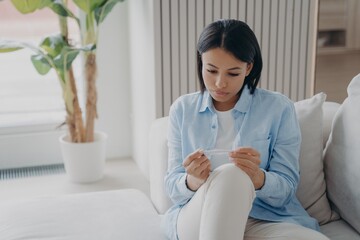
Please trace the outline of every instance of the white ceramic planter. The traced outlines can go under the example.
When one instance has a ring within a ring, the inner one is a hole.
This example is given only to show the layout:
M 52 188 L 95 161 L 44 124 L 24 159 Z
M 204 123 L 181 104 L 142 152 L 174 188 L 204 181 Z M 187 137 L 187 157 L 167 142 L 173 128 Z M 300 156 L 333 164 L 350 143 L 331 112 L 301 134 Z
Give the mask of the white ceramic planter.
M 94 142 L 82 143 L 73 143 L 69 141 L 69 136 L 66 134 L 60 137 L 60 142 L 64 163 L 65 169 L 68 176 L 72 182 L 81 183 L 88 183 L 97 181 L 103 178 L 106 154 L 106 145 L 107 135 L 102 132 L 95 132 L 94 137 Z

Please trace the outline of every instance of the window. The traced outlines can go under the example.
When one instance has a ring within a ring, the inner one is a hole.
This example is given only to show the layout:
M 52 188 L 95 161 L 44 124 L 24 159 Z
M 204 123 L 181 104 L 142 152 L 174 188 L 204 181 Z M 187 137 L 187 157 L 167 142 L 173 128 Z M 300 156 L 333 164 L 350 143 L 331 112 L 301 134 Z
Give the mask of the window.
M 65 109 L 60 85 L 53 69 L 45 77 L 37 73 L 31 62 L 30 58 L 33 53 L 29 50 L 20 50 L 13 52 L 0 54 L 0 150 L 0 168 L 6 168 L 36 165 L 61 161 L 57 138 L 64 132 L 57 127 L 65 121 Z M 48 9 L 44 9 L 25 15 L 18 12 L 10 1 L 0 1 L 0 38 L 31 42 L 34 46 L 39 44 L 42 38 L 49 35 L 59 33 L 58 16 Z M 75 34 L 77 30 L 75 23 L 69 21 L 69 37 L 78 42 L 79 37 Z M 75 63 L 75 69 L 76 79 L 79 81 L 79 71 L 80 57 Z M 82 90 L 82 84 L 78 82 L 78 89 Z

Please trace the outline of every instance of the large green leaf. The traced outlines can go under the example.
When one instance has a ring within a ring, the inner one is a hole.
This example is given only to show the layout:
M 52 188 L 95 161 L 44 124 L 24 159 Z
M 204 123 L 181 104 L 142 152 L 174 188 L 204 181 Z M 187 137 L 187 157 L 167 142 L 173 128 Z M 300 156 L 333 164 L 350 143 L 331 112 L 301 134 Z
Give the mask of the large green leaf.
M 73 48 L 66 46 L 65 45 L 61 52 L 58 56 L 54 58 L 54 61 L 56 68 L 64 72 L 69 70 L 72 63 L 76 58 L 80 51 L 79 49 Z
M 84 47 L 80 48 L 75 48 L 67 46 L 64 46 L 64 47 L 61 52 L 62 53 L 55 58 L 54 57 L 55 66 L 59 69 L 63 70 L 64 71 L 68 71 L 70 68 L 72 63 L 76 58 L 81 51 L 85 52 L 89 52 L 94 50 L 96 49 L 96 45 L 94 44 L 89 44 Z
M 24 14 L 31 13 L 38 9 L 41 5 L 42 4 L 42 0 L 11 0 L 16 9 L 20 12 Z
M 85 13 L 90 14 L 98 7 L 104 4 L 107 0 L 73 0 L 73 1 L 79 8 L 85 12 Z
M 49 8 L 58 15 L 64 17 L 70 17 L 76 20 L 78 23 L 78 25 L 80 20 L 76 17 L 76 16 L 67 6 L 62 0 L 42 0 L 41 5 L 38 7 L 41 9 L 47 7 Z
M 6 40 L 0 40 L 0 53 L 3 53 L 16 51 L 24 48 L 23 44 L 22 44 L 18 42 Z
M 54 11 L 54 12 L 61 16 L 65 17 L 69 17 L 76 18 L 74 14 L 72 13 L 70 9 L 68 9 L 66 5 L 60 0 L 59 0 L 52 1 L 52 4 L 48 6 Z
M 46 51 L 52 58 L 54 58 L 60 54 L 62 50 L 67 44 L 64 40 L 61 34 L 57 34 L 55 35 L 54 35 L 44 38 L 40 44 L 40 47 Z
M 96 44 L 89 44 L 81 48 L 78 49 L 84 52 L 88 52 L 93 51 L 96 49 Z
M 95 14 L 95 17 L 97 25 L 98 25 L 103 22 L 106 17 L 112 10 L 115 5 L 120 2 L 122 2 L 125 0 L 107 0 L 105 3 L 98 7 L 94 10 Z
M 32 57 L 31 55 L 31 60 L 35 68 L 39 74 L 44 75 L 48 73 L 50 71 L 51 67 L 51 66 L 48 61 L 44 56 L 40 55 L 33 55 Z
M 15 41 L 11 40 L 0 40 L 0 53 L 2 53 L 14 51 L 19 50 L 25 48 L 32 50 L 34 52 L 39 55 L 43 55 L 46 59 L 47 57 L 46 55 L 40 47 L 35 46 L 30 43 L 26 42 Z
M 42 0 L 40 6 L 39 4 L 39 9 L 42 9 L 46 7 L 50 7 L 49 6 L 52 2 L 52 0 Z

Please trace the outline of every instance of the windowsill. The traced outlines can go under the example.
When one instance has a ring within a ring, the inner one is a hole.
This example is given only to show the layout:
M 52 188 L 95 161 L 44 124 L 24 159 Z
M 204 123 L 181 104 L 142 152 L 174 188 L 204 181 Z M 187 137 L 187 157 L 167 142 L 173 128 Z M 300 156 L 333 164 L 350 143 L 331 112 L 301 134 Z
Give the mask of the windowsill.
M 150 196 L 149 182 L 141 172 L 135 162 L 131 159 L 127 158 L 128 159 L 111 159 L 107 160 L 105 170 L 104 178 L 97 182 L 89 184 L 78 184 L 70 182 L 66 175 L 67 174 L 59 174 L 42 176 L 0 181 L 0 191 L 1 201 L 7 200 L 20 199 L 52 195 L 59 195 L 75 193 L 101 191 L 129 188 L 133 188 L 138 189 L 147 195 Z
M 8 126 L 2 126 L 0 122 L 0 135 L 19 135 L 31 133 L 35 133 L 48 132 L 58 131 L 65 132 L 67 128 L 68 127 L 64 124 L 60 124 L 59 122 L 53 122 L 55 123 L 34 124 L 24 125 L 24 124 Z

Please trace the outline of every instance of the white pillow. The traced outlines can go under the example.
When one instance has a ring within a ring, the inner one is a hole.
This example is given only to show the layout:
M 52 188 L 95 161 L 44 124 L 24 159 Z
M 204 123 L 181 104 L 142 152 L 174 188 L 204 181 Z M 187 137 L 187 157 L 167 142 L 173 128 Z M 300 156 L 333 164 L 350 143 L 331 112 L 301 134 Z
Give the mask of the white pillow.
M 301 129 L 302 141 L 300 155 L 300 182 L 297 192 L 297 196 L 300 202 L 310 215 L 318 220 L 320 224 L 324 224 L 337 217 L 332 211 L 326 195 L 326 185 L 324 176 L 322 156 L 323 150 L 323 114 L 322 107 L 327 95 L 323 93 L 318 93 L 312 97 L 295 103 L 295 108 Z
M 328 190 L 328 195 L 330 199 L 334 204 L 340 215 L 346 221 L 360 233 L 360 189 L 359 185 L 360 181 L 360 74 L 353 78 L 348 87 L 348 96 L 340 107 L 336 114 L 333 122 L 331 134 L 325 150 L 324 162 L 325 164 L 326 179 Z

